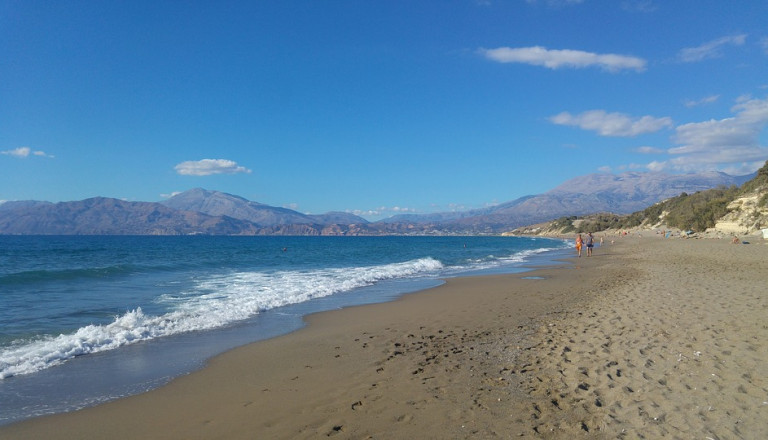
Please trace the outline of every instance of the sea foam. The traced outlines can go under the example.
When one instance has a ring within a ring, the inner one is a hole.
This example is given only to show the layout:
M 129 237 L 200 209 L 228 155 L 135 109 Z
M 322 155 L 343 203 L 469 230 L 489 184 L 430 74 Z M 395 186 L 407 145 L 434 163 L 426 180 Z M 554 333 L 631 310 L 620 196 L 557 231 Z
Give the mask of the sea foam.
M 188 291 L 160 296 L 157 301 L 167 306 L 169 312 L 156 316 L 145 314 L 140 307 L 115 317 L 113 322 L 103 325 L 86 325 L 73 333 L 47 336 L 30 341 L 18 341 L 0 352 L 0 379 L 34 372 L 60 364 L 77 356 L 111 350 L 126 345 L 181 333 L 218 328 L 252 317 L 262 311 L 286 305 L 350 291 L 386 280 L 434 274 L 444 268 L 441 262 L 431 258 L 423 258 L 415 260 L 378 266 L 266 272 L 236 272 L 207 278 L 199 281 Z

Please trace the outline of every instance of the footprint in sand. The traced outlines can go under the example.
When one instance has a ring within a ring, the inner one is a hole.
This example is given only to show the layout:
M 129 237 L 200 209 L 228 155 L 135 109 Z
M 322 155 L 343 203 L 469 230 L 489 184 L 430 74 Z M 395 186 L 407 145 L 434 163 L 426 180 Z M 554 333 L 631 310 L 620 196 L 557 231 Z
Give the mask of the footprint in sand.
M 396 419 L 398 423 L 403 422 L 410 422 L 412 419 L 413 421 L 413 415 L 409 414 L 405 414 L 400 416 Z

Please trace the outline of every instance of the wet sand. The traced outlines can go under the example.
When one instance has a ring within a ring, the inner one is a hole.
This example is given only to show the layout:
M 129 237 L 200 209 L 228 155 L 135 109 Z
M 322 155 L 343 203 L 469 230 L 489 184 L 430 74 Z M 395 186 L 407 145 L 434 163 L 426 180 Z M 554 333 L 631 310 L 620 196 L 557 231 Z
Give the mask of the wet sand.
M 758 238 L 748 245 L 733 245 L 727 240 L 699 240 L 623 237 L 610 246 L 610 236 L 593 257 L 574 258 L 568 263 L 521 274 L 451 279 L 447 284 L 391 302 L 322 313 L 308 317 L 308 327 L 292 334 L 242 347 L 213 359 L 207 368 L 178 379 L 158 390 L 72 413 L 39 418 L 0 428 L 0 438 L 109 439 L 283 439 L 331 437 L 339 439 L 394 438 L 686 438 L 768 438 L 768 247 Z

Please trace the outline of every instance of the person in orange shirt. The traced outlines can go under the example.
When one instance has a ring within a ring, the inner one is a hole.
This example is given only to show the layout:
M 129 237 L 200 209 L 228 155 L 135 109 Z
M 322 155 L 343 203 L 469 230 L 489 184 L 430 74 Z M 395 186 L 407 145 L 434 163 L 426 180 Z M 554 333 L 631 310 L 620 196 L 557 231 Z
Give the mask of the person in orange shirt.
M 578 234 L 577 238 L 576 239 L 576 247 L 578 255 L 578 257 L 582 257 L 581 256 L 583 241 L 581 234 Z

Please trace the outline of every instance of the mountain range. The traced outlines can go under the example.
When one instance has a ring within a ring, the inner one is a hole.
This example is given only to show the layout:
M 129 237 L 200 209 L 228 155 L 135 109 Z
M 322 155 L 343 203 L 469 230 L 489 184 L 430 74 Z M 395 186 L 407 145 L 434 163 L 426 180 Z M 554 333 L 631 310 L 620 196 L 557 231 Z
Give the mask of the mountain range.
M 290 209 L 275 207 L 248 200 L 241 197 L 217 191 L 211 191 L 200 188 L 196 188 L 176 195 L 161 203 L 165 206 L 179 210 L 200 212 L 213 216 L 226 216 L 248 221 L 260 227 L 268 227 L 277 225 L 300 224 L 315 224 L 322 225 L 368 223 L 364 218 L 352 214 L 341 212 L 331 212 L 319 215 L 313 215 L 303 214 Z
M 692 193 L 721 186 L 741 185 L 755 175 L 733 176 L 719 172 L 710 172 L 695 174 L 674 175 L 659 173 L 628 172 L 620 174 L 599 173 L 576 177 L 543 194 L 528 196 L 487 208 L 462 212 L 419 215 L 398 215 L 382 221 L 394 223 L 437 224 L 449 229 L 494 232 L 554 219 L 562 216 L 581 215 L 599 212 L 610 212 L 618 214 L 626 214 L 641 210 L 655 203 L 685 192 Z
M 741 185 L 754 175 L 734 176 L 717 172 L 679 175 L 629 172 L 621 174 L 592 174 L 572 179 L 543 194 L 527 196 L 487 208 L 458 212 L 400 215 L 372 223 L 351 213 L 334 212 L 318 215 L 303 214 L 290 209 L 266 205 L 231 194 L 197 188 L 176 195 L 163 202 L 132 202 L 102 197 L 70 202 L 19 201 L 0 203 L 0 234 L 41 235 L 186 235 L 199 234 L 222 235 L 356 235 L 500 233 L 523 225 L 541 222 L 568 215 L 580 215 L 598 212 L 629 213 L 643 209 L 657 202 L 686 192 L 691 193 L 720 186 Z

